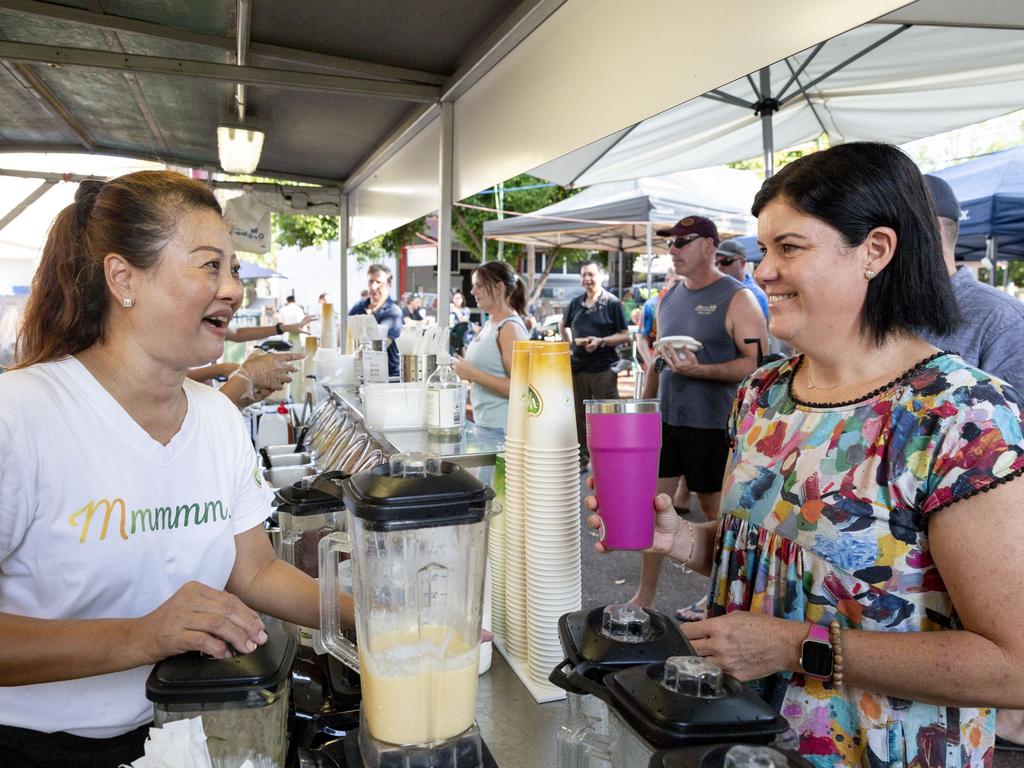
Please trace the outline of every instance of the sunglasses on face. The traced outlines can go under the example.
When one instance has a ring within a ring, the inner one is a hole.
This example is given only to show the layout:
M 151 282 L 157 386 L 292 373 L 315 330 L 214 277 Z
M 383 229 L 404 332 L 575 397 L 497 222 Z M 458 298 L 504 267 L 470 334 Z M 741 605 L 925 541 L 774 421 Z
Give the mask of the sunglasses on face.
M 728 266 L 732 264 L 738 260 L 738 257 L 724 257 L 716 260 L 716 264 L 719 266 Z
M 669 248 L 681 249 L 691 242 L 701 238 L 701 236 L 697 234 L 689 234 L 691 235 L 682 236 L 666 240 L 666 247 Z

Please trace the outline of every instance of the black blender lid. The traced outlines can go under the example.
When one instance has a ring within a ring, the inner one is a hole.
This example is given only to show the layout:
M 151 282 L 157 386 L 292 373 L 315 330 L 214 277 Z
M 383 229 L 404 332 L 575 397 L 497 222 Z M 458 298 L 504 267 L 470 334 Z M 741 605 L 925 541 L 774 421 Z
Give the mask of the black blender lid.
M 344 508 L 343 491 L 343 482 L 351 476 L 341 471 L 329 471 L 301 479 L 276 491 L 278 509 L 295 516 L 322 514 Z
M 345 504 L 355 517 L 369 522 L 374 530 L 392 530 L 475 523 L 484 519 L 487 503 L 495 493 L 469 472 L 455 463 L 440 462 L 440 473 L 411 476 L 391 476 L 391 464 L 383 464 L 356 474 L 344 483 Z
M 672 656 L 694 655 L 695 651 L 673 622 L 662 613 L 652 610 L 645 610 L 650 620 L 649 635 L 638 642 L 630 642 L 615 639 L 602 630 L 606 606 L 565 614 L 559 619 L 558 628 L 560 642 L 568 660 L 577 666 L 586 663 L 602 667 L 605 671 L 630 666 L 644 665 L 665 660 Z M 610 610 L 617 606 L 607 606 Z
M 657 748 L 724 742 L 767 743 L 788 728 L 787 722 L 767 703 L 731 676 L 723 675 L 724 696 L 716 698 L 702 698 L 672 691 L 661 684 L 665 668 L 664 662 L 640 667 L 633 667 L 609 673 L 605 678 L 610 704 L 640 735 Z
M 726 755 L 732 747 L 741 746 L 738 742 L 690 747 L 681 747 L 660 751 L 653 755 L 648 768 L 723 768 Z M 794 751 L 775 747 L 760 747 L 774 749 L 785 761 L 788 768 L 812 768 L 812 764 Z
M 269 617 L 263 617 L 268 640 L 251 653 L 221 660 L 207 658 L 195 651 L 167 658 L 155 665 L 147 680 L 146 693 L 148 699 L 156 703 L 216 703 L 245 701 L 252 692 L 259 690 L 275 691 L 289 676 L 295 649 L 295 639 L 282 623 Z

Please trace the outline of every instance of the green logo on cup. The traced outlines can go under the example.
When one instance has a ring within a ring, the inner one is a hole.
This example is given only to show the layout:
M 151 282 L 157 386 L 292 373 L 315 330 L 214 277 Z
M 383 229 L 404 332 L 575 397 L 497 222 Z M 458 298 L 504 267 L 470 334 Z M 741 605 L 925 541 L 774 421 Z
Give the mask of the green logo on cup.
M 533 416 L 539 416 L 543 410 L 543 400 L 537 391 L 531 386 L 527 389 L 527 407 L 528 415 Z

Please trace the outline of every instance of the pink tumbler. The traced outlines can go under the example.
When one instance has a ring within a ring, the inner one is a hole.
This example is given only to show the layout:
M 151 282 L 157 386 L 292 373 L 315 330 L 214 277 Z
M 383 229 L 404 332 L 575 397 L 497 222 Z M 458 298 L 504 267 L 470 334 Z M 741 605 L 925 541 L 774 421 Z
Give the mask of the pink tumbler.
M 656 494 L 661 443 L 660 401 L 656 400 L 632 400 L 585 400 L 588 445 L 599 514 L 602 520 L 601 540 L 606 548 L 620 550 L 641 550 L 649 548 L 653 543 L 654 521 L 653 499 Z

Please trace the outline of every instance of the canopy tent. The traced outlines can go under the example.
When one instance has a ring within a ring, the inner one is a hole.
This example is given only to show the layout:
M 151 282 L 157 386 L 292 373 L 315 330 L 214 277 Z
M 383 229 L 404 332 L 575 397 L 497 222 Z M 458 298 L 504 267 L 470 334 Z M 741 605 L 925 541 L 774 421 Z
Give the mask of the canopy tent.
M 810 141 L 825 132 L 833 143 L 857 140 L 875 140 L 902 143 L 1001 115 L 1024 106 L 1024 7 L 1010 0 L 991 0 L 952 8 L 939 0 L 922 0 L 900 11 L 837 36 L 659 114 L 531 171 L 534 175 L 563 184 L 586 185 L 716 165 L 755 157 L 769 149 L 789 147 Z
M 752 172 L 725 168 L 715 168 L 592 186 L 576 195 L 529 214 L 485 222 L 484 234 L 487 239 L 532 245 L 543 248 L 564 247 L 585 250 L 625 251 L 638 253 L 665 252 L 664 244 L 652 237 L 653 230 L 673 223 L 687 215 L 702 215 L 714 220 L 722 234 L 745 234 L 755 231 L 756 222 L 749 214 L 750 205 L 761 183 L 757 175 Z
M 245 260 L 239 260 L 240 270 L 239 276 L 242 281 L 268 278 L 283 278 L 285 276 L 273 270 Z
M 949 183 L 961 204 L 960 231 L 956 248 L 956 259 L 961 260 L 979 260 L 986 256 L 994 263 L 997 258 L 1024 258 L 1024 146 L 985 156 L 934 172 Z

